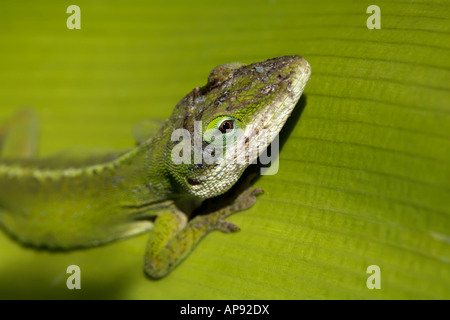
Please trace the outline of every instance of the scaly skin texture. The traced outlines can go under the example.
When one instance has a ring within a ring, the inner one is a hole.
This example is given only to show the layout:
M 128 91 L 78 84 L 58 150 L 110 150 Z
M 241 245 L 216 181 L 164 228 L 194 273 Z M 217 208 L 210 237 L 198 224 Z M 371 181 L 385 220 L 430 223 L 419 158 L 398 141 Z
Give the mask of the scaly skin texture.
M 244 188 L 234 201 L 213 212 L 192 217 L 192 213 L 207 199 L 223 194 L 237 182 L 242 173 L 258 154 L 252 153 L 258 133 L 264 130 L 269 131 L 272 138 L 280 131 L 301 95 L 311 73 L 310 65 L 300 56 L 286 56 L 248 65 L 233 63 L 216 67 L 211 71 L 206 85 L 194 89 L 177 104 L 171 116 L 154 136 L 140 141 L 139 145 L 126 153 L 91 157 L 87 159 L 58 158 L 32 159 L 36 136 L 36 121 L 32 112 L 26 112 L 16 121 L 23 128 L 16 131 L 10 122 L 0 129 L 0 146 L 8 145 L 7 141 L 26 140 L 16 153 L 5 149 L 3 154 L 9 156 L 0 160 L 0 225 L 10 235 L 24 245 L 61 250 L 95 246 L 144 232 L 150 232 L 144 260 L 145 273 L 152 278 L 162 278 L 178 265 L 207 233 L 214 230 L 229 232 L 240 229 L 224 219 L 233 213 L 252 207 L 261 189 Z M 191 154 L 188 163 L 175 164 L 171 153 L 181 141 L 171 139 L 175 129 L 183 129 L 193 137 L 188 144 L 188 150 L 203 150 L 216 142 L 204 132 L 213 128 L 224 138 L 235 137 L 235 144 L 219 150 L 223 160 L 210 163 L 197 160 L 195 151 Z M 264 150 L 271 141 L 258 145 L 258 153 Z M 250 157 L 246 163 L 235 161 L 244 156 Z M 16 139 L 18 131 L 28 139 Z M 248 152 L 232 152 L 234 147 Z M 206 135 L 195 136 L 196 129 Z M 29 130 L 22 130 L 28 124 Z

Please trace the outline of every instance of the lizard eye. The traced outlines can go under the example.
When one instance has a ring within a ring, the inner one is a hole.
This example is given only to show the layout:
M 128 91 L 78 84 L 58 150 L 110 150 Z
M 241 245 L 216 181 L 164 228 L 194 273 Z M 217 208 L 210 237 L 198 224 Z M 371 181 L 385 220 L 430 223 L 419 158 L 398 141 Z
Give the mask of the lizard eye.
M 218 129 L 222 134 L 226 134 L 227 132 L 227 130 L 233 130 L 234 128 L 234 121 L 232 120 L 225 120 L 219 125 Z
M 218 141 L 217 138 L 224 137 L 220 139 L 220 144 L 224 143 L 222 140 L 226 138 L 231 138 L 238 134 L 240 127 L 240 123 L 238 119 L 228 116 L 219 116 L 210 122 L 205 130 L 203 140 L 208 143 L 215 141 L 215 143 L 219 143 L 219 139 Z

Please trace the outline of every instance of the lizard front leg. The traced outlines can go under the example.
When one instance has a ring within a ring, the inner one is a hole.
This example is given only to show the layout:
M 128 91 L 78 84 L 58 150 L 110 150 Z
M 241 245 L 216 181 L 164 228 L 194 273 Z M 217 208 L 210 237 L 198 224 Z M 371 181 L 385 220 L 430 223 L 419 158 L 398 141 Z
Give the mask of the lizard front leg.
M 29 108 L 24 108 L 18 112 L 8 121 L 0 127 L 0 156 L 3 158 L 25 158 L 30 159 L 36 156 L 38 147 L 39 129 L 39 121 L 37 116 L 33 109 Z
M 211 231 L 218 230 L 228 233 L 240 230 L 234 223 L 223 220 L 227 217 L 236 212 L 250 208 L 255 203 L 257 194 L 263 193 L 261 189 L 254 189 L 248 188 L 243 192 L 228 206 L 206 215 L 200 215 L 188 222 L 185 214 L 181 211 L 175 208 L 168 212 L 159 215 L 155 221 L 154 227 L 151 231 L 147 245 L 144 264 L 145 273 L 150 277 L 155 279 L 162 278 L 175 268 L 179 263 L 185 259 L 200 240 Z

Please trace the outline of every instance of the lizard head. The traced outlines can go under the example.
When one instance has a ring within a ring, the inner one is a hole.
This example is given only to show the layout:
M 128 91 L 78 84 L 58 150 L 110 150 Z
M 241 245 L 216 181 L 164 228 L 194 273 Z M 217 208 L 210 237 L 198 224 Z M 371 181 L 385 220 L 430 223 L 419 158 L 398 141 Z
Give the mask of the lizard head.
M 211 71 L 206 86 L 195 88 L 178 103 L 169 121 L 172 125 L 173 133 L 166 152 L 171 159 L 169 166 L 170 175 L 183 190 L 198 198 L 210 198 L 224 193 L 235 184 L 247 166 L 256 160 L 280 131 L 299 99 L 310 76 L 311 68 L 307 61 L 299 56 L 286 56 L 248 65 L 233 63 L 218 66 Z

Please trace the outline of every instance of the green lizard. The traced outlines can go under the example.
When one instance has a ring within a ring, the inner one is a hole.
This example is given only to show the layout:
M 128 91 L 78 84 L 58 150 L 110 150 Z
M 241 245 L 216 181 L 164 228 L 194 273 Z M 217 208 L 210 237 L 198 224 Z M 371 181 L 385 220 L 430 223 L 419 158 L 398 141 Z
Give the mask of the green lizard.
M 17 130 L 9 123 L 0 130 L 0 147 L 4 146 L 0 164 L 0 227 L 23 245 L 53 250 L 66 250 L 96 246 L 145 232 L 149 234 L 144 260 L 144 270 L 150 278 L 161 278 L 174 269 L 206 234 L 214 230 L 232 232 L 240 228 L 225 219 L 231 214 L 251 207 L 262 190 L 246 188 L 232 202 L 204 215 L 193 215 L 205 200 L 223 194 L 236 183 L 245 169 L 258 155 L 250 152 L 259 131 L 268 130 L 272 138 L 279 132 L 299 99 L 310 76 L 311 68 L 307 61 L 299 56 L 286 56 L 248 65 L 232 63 L 216 67 L 210 72 L 206 86 L 194 89 L 178 103 L 169 119 L 165 121 L 155 136 L 139 138 L 137 146 L 129 151 L 115 155 L 95 156 L 84 160 L 65 158 L 32 159 L 36 148 L 36 121 L 29 115 L 23 118 L 21 130 Z M 217 133 L 224 139 L 234 135 L 239 129 L 241 133 L 232 144 L 240 153 L 230 152 L 230 144 L 222 144 L 222 149 L 218 148 L 221 159 L 210 163 L 198 158 L 197 149 L 204 150 L 211 145 L 222 143 Z M 181 145 L 180 139 L 172 137 L 176 129 L 183 129 L 195 139 L 188 140 L 188 149 L 183 149 L 184 162 L 173 161 L 174 150 Z M 234 161 L 244 155 L 249 157 L 247 163 Z M 6 147 L 17 140 L 22 144 L 16 148 Z M 266 148 L 271 141 L 263 141 L 258 150 Z M 194 137 L 197 129 L 206 133 L 198 138 Z M 215 135 L 207 134 L 214 128 Z M 14 140 L 16 136 L 26 137 Z

